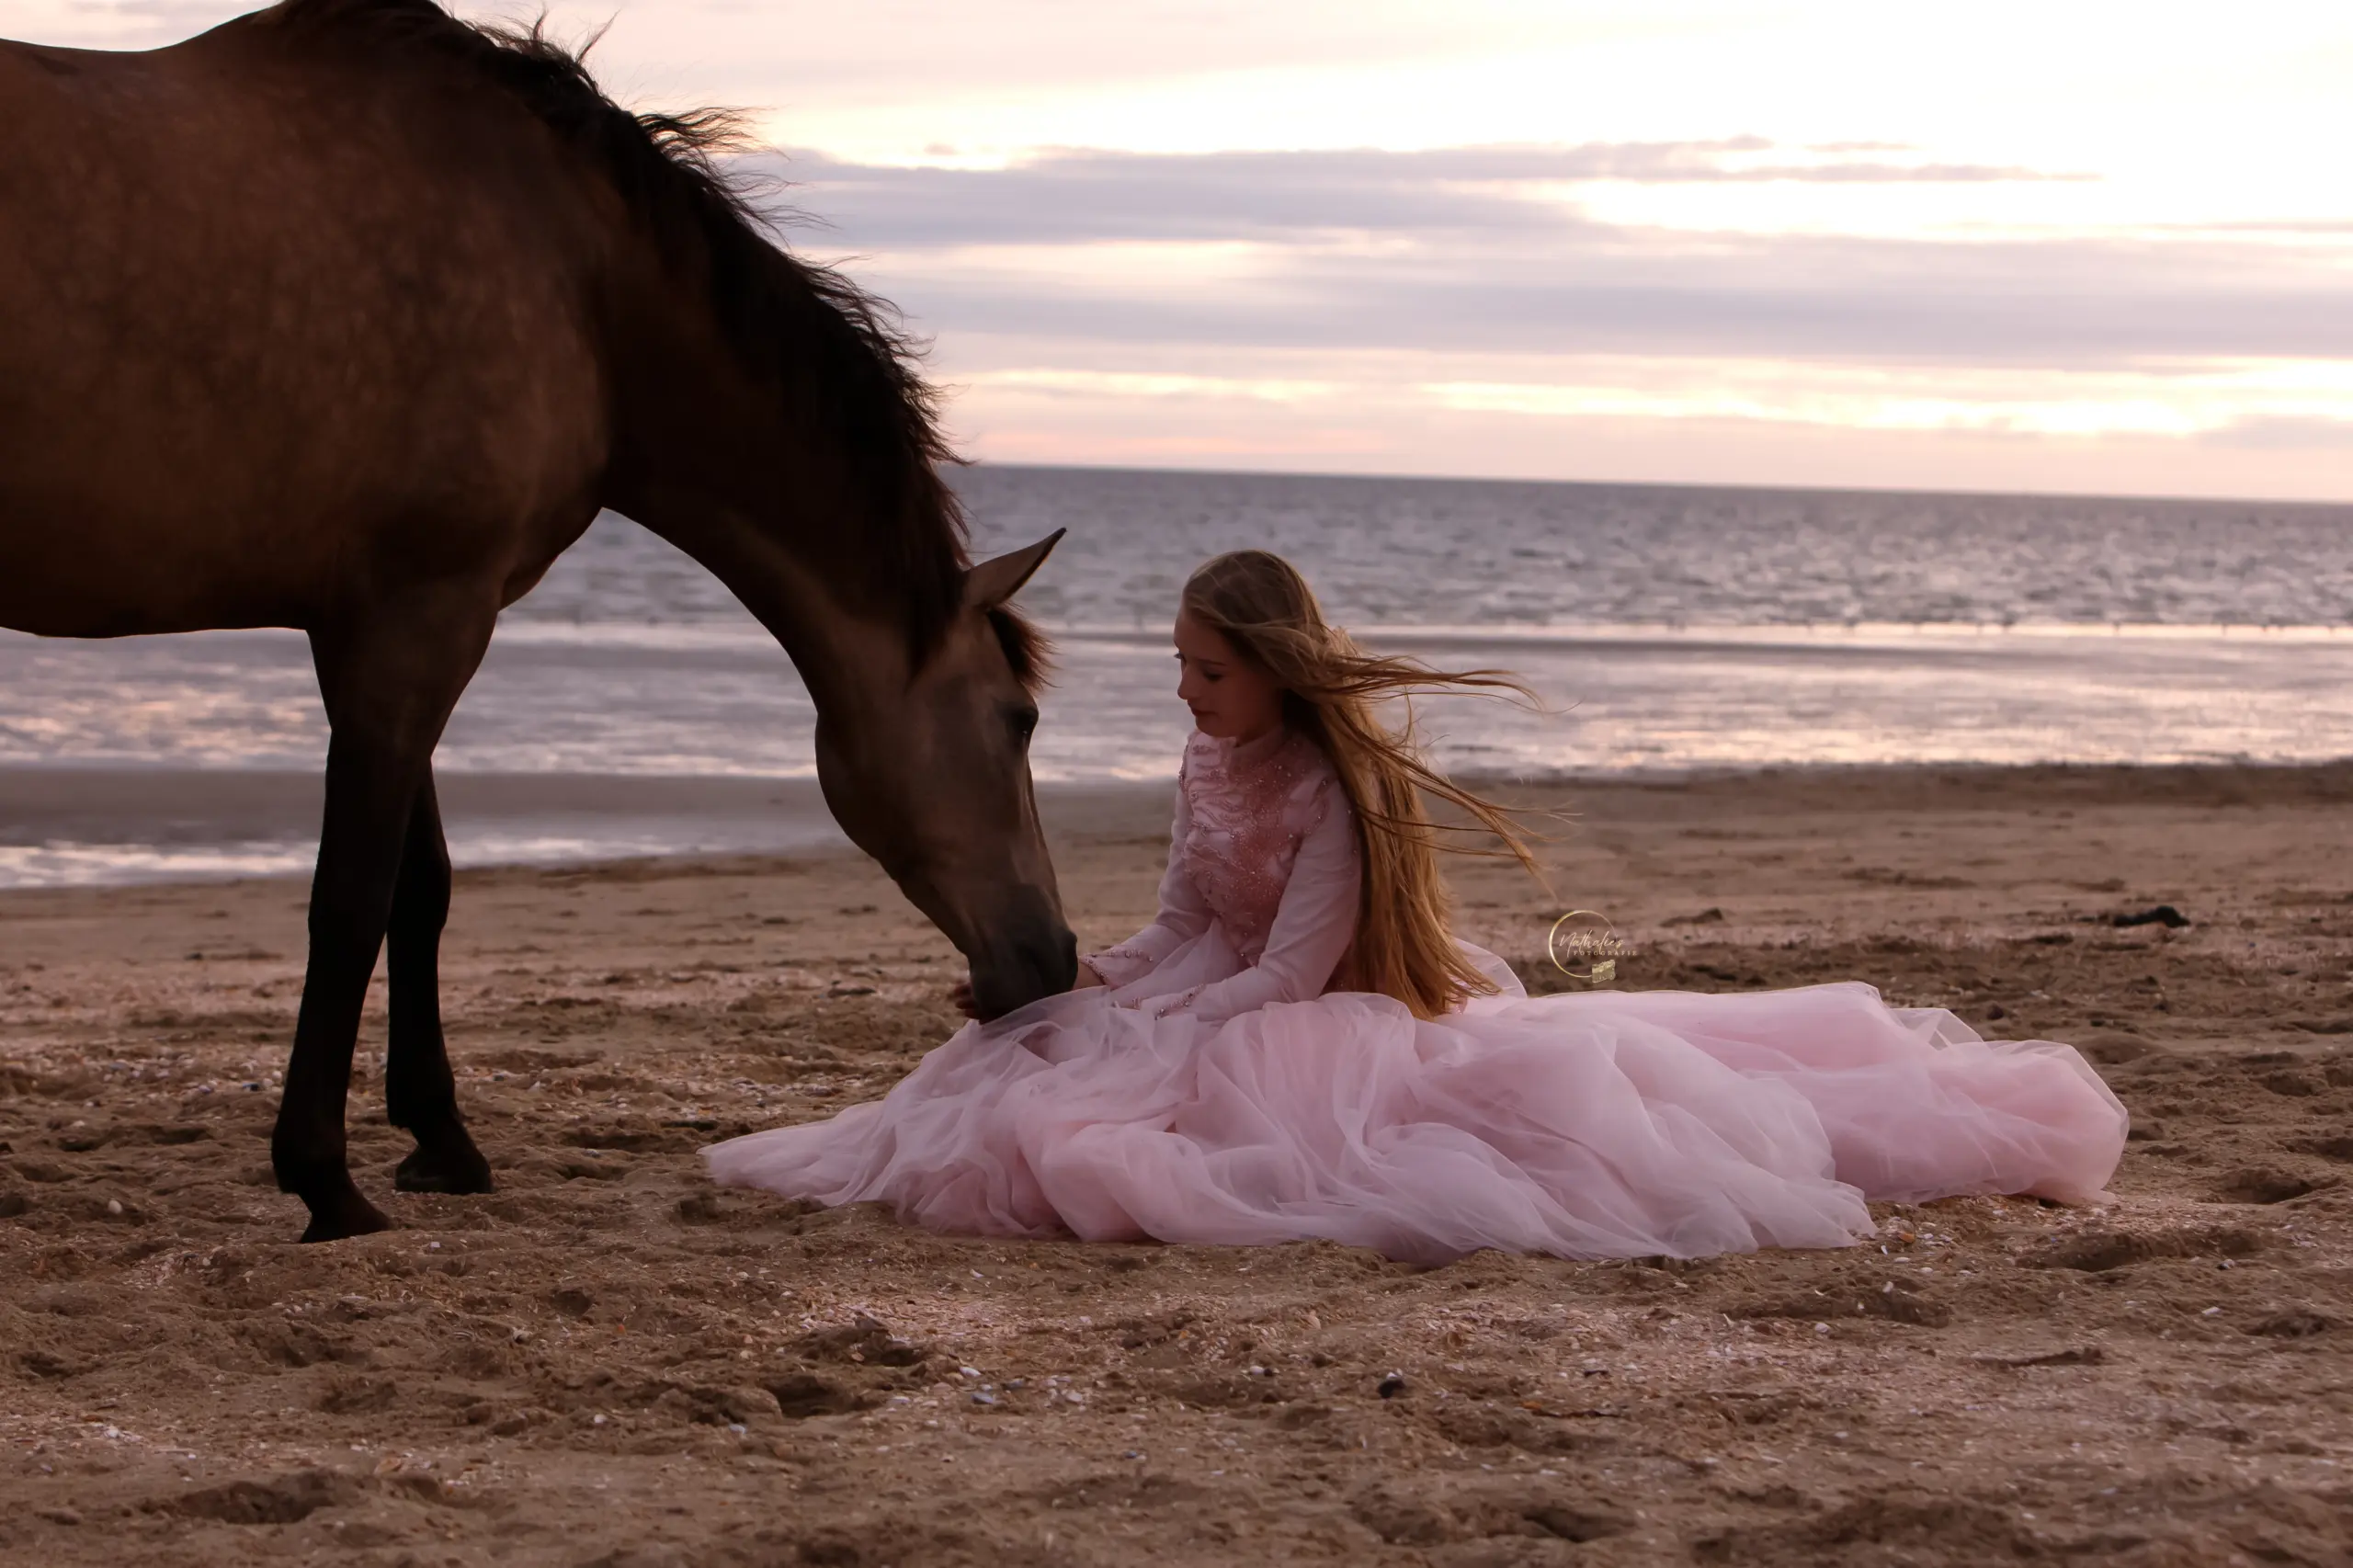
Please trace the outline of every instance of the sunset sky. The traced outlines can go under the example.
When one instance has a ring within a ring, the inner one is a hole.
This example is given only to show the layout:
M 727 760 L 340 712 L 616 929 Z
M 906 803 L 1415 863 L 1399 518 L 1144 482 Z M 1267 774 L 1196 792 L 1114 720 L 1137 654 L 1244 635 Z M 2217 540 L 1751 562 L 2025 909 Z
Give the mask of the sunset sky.
M 749 105 L 803 212 L 795 244 L 847 262 L 931 337 L 959 437 L 978 457 L 1018 461 L 1593 479 L 2353 498 L 2353 5 L 1981 0 L 1973 6 L 1537 0 L 553 0 L 559 37 L 612 25 L 592 59 L 611 91 L 634 106 Z M 233 0 L 0 0 L 0 32 L 40 41 L 128 49 L 167 42 L 248 7 Z

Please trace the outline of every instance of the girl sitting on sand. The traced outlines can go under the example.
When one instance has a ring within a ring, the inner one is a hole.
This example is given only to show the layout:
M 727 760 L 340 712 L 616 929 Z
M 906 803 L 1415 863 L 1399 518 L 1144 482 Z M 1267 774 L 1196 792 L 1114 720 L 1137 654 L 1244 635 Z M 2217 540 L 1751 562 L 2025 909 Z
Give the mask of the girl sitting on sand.
M 1500 808 L 1447 781 L 1375 716 L 1375 699 L 1414 688 L 1514 686 L 1491 671 L 1451 676 L 1367 653 L 1324 619 L 1304 579 L 1278 555 L 1248 550 L 1211 560 L 1187 584 L 1175 627 L 1180 692 L 1199 725 L 1184 754 L 1158 918 L 1135 936 L 1085 960 L 1077 990 L 958 1031 L 885 1096 L 824 1121 L 751 1134 L 705 1151 L 716 1178 L 833 1204 L 878 1199 L 926 1227 L 995 1235 L 1244 1244 L 1321 1237 L 1434 1263 L 1484 1246 L 1574 1257 L 1694 1256 L 1773 1246 L 1844 1246 L 1875 1233 L 1866 1201 L 2028 1192 L 2074 1203 L 2098 1197 L 2123 1151 L 2126 1111 L 2075 1049 L 2050 1041 L 1987 1042 L 1946 1009 L 1891 1007 L 1858 981 L 1737 994 L 1603 991 L 1531 998 L 1499 959 L 1452 937 L 1424 793 L 1455 803 L 1527 858 Z

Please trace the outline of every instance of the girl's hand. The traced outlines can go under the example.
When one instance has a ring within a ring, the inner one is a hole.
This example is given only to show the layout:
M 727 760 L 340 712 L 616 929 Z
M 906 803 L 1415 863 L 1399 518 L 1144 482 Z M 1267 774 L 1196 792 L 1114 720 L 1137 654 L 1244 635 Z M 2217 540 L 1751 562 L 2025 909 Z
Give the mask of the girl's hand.
M 1077 973 L 1071 989 L 1076 991 L 1105 986 L 1108 983 L 1082 959 L 1077 967 Z

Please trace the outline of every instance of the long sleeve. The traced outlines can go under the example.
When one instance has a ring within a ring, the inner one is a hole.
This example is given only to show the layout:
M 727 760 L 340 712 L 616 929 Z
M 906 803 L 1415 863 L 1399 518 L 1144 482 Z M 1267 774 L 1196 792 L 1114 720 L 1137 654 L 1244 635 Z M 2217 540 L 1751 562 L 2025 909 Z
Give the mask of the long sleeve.
M 1139 1009 L 1154 1015 L 1181 1009 L 1212 1024 L 1273 1003 L 1304 1001 L 1321 995 L 1354 938 L 1358 915 L 1362 869 L 1352 812 L 1336 779 L 1326 778 L 1317 793 L 1318 822 L 1304 833 L 1263 952 L 1256 963 L 1226 979 L 1141 1004 Z
M 1169 858 L 1158 892 L 1159 910 L 1154 921 L 1131 937 L 1086 958 L 1086 964 L 1112 989 L 1123 986 L 1151 971 L 1180 946 L 1207 930 L 1213 916 L 1184 867 L 1183 848 L 1191 831 L 1190 811 L 1180 777 L 1171 833 Z

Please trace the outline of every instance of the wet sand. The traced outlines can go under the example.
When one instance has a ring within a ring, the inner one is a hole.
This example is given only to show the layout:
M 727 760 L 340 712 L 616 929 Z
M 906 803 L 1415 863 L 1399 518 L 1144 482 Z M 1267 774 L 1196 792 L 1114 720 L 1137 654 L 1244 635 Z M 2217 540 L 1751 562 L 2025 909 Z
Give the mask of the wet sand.
M 1859 1249 L 1656 1265 L 1480 1256 L 1427 1271 L 1325 1244 L 1235 1250 L 962 1240 L 704 1184 L 699 1144 L 876 1096 L 951 1028 L 952 954 L 863 860 L 836 854 L 462 873 L 443 975 L 460 1088 L 501 1190 L 463 1200 L 392 1193 L 400 1141 L 381 1120 L 381 997 L 369 1017 L 354 1108 L 355 1165 L 402 1230 L 323 1248 L 295 1245 L 299 1210 L 268 1183 L 266 1136 L 299 986 L 303 889 L 299 880 L 0 893 L 0 1561 L 11 1563 L 1087 1564 L 1324 1562 L 1414 1564 L 2353 1562 L 2353 766 L 2305 768 L 1932 770 L 1797 773 L 1548 791 L 1576 815 L 1548 851 L 1556 893 L 1488 863 L 1459 868 L 1465 930 L 1543 981 L 1542 934 L 1563 907 L 1601 909 L 1633 945 L 1620 983 L 1727 991 L 1856 977 L 1902 1004 L 1948 1006 L 1989 1034 L 2079 1042 L 2132 1108 L 2136 1131 L 2106 1208 L 1976 1199 L 1882 1210 L 1884 1239 Z M 1084 940 L 1122 936 L 1147 915 L 1166 826 L 1162 790 L 1054 799 L 1065 892 Z M 2166 903 L 2189 925 L 2110 923 Z
M 104 885 L 239 875 L 292 875 L 306 871 L 314 855 L 323 801 L 322 772 L 246 768 L 0 767 L 0 890 L 62 885 Z M 438 782 L 449 848 L 459 866 L 569 863 L 660 853 L 796 853 L 845 846 L 813 779 L 719 776 L 533 775 L 445 772 Z

